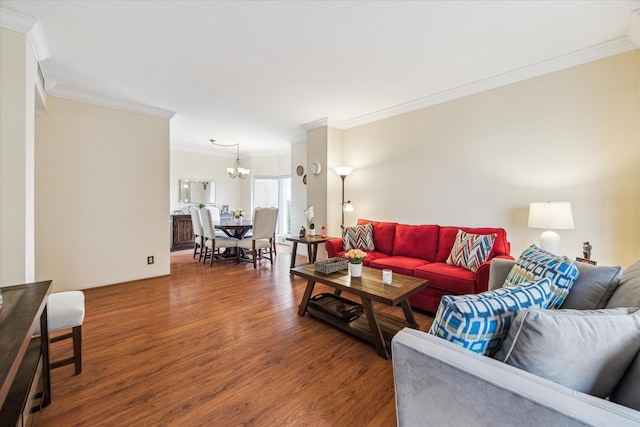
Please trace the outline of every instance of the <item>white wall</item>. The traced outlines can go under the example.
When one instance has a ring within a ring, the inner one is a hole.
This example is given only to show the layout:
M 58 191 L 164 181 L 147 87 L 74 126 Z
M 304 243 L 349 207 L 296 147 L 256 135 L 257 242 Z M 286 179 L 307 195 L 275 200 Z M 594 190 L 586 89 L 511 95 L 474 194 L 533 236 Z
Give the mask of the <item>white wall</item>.
M 53 279 L 54 291 L 80 289 L 169 274 L 170 224 L 167 209 L 169 205 L 169 120 L 147 116 L 49 96 L 48 101 L 48 112 L 36 119 L 36 276 L 38 280 Z M 155 256 L 155 264 L 147 266 L 147 256 Z
M 216 182 L 216 206 L 229 205 L 231 209 L 242 207 L 242 186 L 239 178 L 231 179 L 227 173 L 225 168 L 233 166 L 234 158 L 175 151 L 170 151 L 170 200 L 169 213 L 175 209 L 175 205 L 179 198 L 179 179 L 190 179 Z
M 528 205 L 534 201 L 571 201 L 576 226 L 574 230 L 560 230 L 562 252 L 570 257 L 581 256 L 582 242 L 589 240 L 593 247 L 592 258 L 602 264 L 621 264 L 626 266 L 640 258 L 640 50 L 630 52 L 369 124 L 344 131 L 344 157 L 355 170 L 347 179 L 347 192 L 356 207 L 353 217 L 421 224 L 505 227 L 512 245 L 512 255 L 517 257 L 530 243 L 538 243 L 541 230 L 527 228 Z M 339 191 L 330 198 L 340 199 Z
M 1 28 L 0 34 L 0 209 L 0 286 L 17 284 L 35 281 L 34 213 L 34 134 L 35 92 L 37 65 L 33 52 L 25 34 Z
M 244 208 L 246 213 L 251 211 L 251 184 L 253 176 L 282 176 L 290 174 L 290 154 L 246 158 L 241 160 L 243 167 L 250 169 L 251 173 L 249 177 L 243 180 L 238 178 L 231 179 L 225 169 L 233 165 L 234 158 L 176 151 L 171 151 L 170 194 L 170 211 L 175 210 L 175 204 L 179 197 L 178 188 L 179 179 L 188 179 L 216 181 L 216 205 L 219 207 L 223 205 L 229 205 L 231 209 Z

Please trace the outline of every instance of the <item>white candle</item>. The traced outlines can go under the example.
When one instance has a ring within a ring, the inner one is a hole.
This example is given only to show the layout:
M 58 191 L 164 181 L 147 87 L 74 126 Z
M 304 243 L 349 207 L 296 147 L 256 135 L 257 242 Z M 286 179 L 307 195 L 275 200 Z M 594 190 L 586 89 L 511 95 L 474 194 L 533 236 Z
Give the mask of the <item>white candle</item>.
M 388 269 L 383 269 L 382 272 L 383 284 L 391 284 L 392 282 L 392 270 Z

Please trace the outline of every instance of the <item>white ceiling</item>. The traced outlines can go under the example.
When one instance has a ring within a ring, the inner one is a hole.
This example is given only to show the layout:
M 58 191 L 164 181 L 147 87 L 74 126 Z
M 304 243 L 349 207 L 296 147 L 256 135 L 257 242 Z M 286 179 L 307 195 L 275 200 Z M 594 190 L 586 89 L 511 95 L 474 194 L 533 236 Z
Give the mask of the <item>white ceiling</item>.
M 214 147 L 208 142 L 211 137 L 221 142 L 239 142 L 242 155 L 256 155 L 287 152 L 290 142 L 305 134 L 302 125 L 328 116 L 338 126 L 347 127 L 517 80 L 637 47 L 629 41 L 630 18 L 638 15 L 639 1 L 188 1 L 0 1 L 0 7 L 37 18 L 42 25 L 51 56 L 41 62 L 49 93 L 62 96 L 85 95 L 177 112 L 171 121 L 171 149 L 234 156 L 235 150 Z

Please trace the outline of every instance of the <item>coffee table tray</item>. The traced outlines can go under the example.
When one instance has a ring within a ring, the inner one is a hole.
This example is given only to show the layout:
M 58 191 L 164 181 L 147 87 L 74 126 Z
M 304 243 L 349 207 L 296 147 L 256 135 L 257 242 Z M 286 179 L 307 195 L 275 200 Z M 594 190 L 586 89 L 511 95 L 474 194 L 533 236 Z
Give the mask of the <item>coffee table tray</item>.
M 309 301 L 309 305 L 330 315 L 344 321 L 350 322 L 358 318 L 362 314 L 363 310 L 362 305 L 352 301 L 330 293 L 321 293 L 312 297 Z

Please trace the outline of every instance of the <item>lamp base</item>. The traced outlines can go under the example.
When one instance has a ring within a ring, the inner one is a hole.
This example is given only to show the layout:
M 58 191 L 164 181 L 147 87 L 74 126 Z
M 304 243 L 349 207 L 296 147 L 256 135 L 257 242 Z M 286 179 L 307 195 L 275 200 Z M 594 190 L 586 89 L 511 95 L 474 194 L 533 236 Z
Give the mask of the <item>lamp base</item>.
M 555 232 L 551 230 L 547 230 L 541 234 L 540 239 L 540 247 L 545 250 L 556 255 L 560 255 L 560 236 Z

